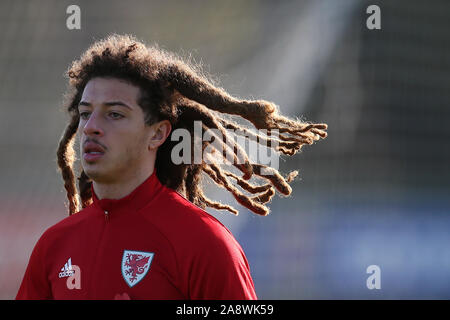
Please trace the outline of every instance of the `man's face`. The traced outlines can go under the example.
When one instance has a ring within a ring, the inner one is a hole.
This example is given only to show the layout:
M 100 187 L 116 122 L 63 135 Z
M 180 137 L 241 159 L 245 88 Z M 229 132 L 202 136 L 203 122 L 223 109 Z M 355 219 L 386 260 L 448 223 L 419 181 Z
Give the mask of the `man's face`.
M 151 161 L 148 141 L 151 134 L 151 126 L 147 126 L 144 121 L 144 112 L 137 102 L 140 93 L 139 88 L 122 80 L 114 78 L 93 78 L 86 84 L 79 106 L 80 120 L 78 128 L 78 132 L 80 139 L 81 162 L 85 173 L 94 181 L 100 183 L 113 183 L 132 178 L 143 167 L 148 166 L 148 161 Z

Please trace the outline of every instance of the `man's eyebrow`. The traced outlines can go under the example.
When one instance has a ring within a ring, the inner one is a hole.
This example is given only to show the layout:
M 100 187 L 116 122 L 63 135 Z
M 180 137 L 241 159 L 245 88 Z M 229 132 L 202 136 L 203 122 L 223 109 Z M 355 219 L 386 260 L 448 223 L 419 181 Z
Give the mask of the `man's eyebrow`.
M 107 101 L 109 102 L 105 102 L 101 105 L 108 106 L 122 106 L 127 108 L 131 110 L 133 110 L 130 106 L 123 102 L 119 101 Z M 85 106 L 90 107 L 93 105 L 90 103 L 85 101 L 81 101 L 79 104 L 79 106 Z

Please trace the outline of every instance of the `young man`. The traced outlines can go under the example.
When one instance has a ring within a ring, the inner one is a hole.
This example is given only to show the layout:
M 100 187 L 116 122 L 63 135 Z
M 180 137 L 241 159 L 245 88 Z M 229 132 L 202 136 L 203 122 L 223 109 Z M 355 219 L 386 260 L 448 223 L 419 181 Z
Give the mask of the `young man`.
M 288 196 L 291 192 L 290 184 L 296 171 L 284 178 L 275 169 L 265 165 L 251 164 L 244 150 L 236 143 L 229 148 L 234 157 L 232 165 L 243 173 L 243 177 L 226 170 L 213 161 L 196 163 L 191 155 L 187 163 L 172 162 L 172 149 L 178 142 L 169 137 L 178 128 L 194 134 L 194 121 L 201 121 L 204 130 L 215 129 L 227 136 L 227 129 L 241 129 L 241 133 L 268 141 L 270 147 L 289 155 L 295 154 L 303 146 L 326 136 L 326 124 L 305 124 L 279 115 L 275 105 L 266 101 L 237 100 L 213 85 L 190 65 L 175 56 L 156 47 L 148 47 L 129 36 L 114 35 L 91 46 L 68 71 L 72 91 L 66 106 L 72 118 L 61 140 L 58 152 L 58 160 L 69 202 L 69 216 L 46 231 L 36 243 L 16 299 L 257 299 L 248 262 L 242 249 L 228 229 L 203 209 L 209 207 L 237 212 L 233 207 L 206 198 L 201 186 L 202 171 L 220 186 L 231 192 L 239 203 L 260 215 L 268 214 L 267 204 L 275 193 L 274 188 Z M 228 117 L 221 117 L 225 113 L 239 116 L 252 122 L 257 129 L 275 129 L 280 131 L 279 139 L 252 134 Z M 79 178 L 78 191 L 75 184 L 73 143 L 78 132 L 82 168 Z M 268 183 L 256 186 L 247 180 L 256 175 Z M 238 190 L 236 185 L 257 196 L 250 197 Z M 211 144 L 207 141 L 202 141 L 201 151 Z

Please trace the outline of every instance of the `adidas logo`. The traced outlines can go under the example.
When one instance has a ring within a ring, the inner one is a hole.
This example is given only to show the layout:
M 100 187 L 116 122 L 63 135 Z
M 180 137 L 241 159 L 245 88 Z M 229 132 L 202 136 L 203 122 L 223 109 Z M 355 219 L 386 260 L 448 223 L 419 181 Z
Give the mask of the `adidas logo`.
M 74 269 L 73 271 L 71 259 L 70 257 L 67 262 L 65 264 L 63 268 L 61 268 L 61 272 L 59 274 L 59 278 L 68 277 L 73 275 L 74 273 Z

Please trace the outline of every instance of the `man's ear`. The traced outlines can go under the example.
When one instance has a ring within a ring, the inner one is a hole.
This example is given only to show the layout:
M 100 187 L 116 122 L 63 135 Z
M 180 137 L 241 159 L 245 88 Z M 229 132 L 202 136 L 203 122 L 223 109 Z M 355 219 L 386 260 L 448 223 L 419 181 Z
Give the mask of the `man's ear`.
M 151 126 L 151 128 L 148 146 L 149 150 L 157 148 L 163 144 L 169 135 L 172 129 L 170 121 L 166 120 L 162 120 L 162 121 L 156 123 Z

